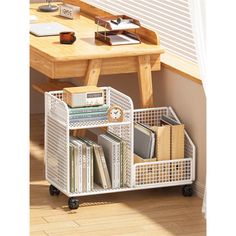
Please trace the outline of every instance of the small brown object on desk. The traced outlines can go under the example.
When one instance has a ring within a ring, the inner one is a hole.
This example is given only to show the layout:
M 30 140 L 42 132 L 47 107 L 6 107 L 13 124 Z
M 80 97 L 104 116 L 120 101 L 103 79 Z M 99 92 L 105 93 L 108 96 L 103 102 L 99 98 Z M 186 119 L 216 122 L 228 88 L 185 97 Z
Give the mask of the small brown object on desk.
M 59 34 L 60 39 L 60 43 L 63 44 L 73 44 L 75 42 L 76 38 L 76 37 L 74 32 L 60 32 L 60 36 Z

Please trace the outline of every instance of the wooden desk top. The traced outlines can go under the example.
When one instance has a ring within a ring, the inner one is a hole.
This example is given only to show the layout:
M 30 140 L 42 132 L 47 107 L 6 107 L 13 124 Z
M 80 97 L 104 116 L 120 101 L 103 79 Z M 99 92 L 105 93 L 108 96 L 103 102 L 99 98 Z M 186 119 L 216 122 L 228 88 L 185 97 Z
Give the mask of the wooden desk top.
M 142 43 L 134 45 L 110 46 L 98 41 L 94 39 L 94 34 L 97 29 L 97 25 L 94 23 L 94 19 L 90 16 L 86 15 L 82 12 L 77 18 L 73 20 L 65 18 L 59 16 L 59 11 L 52 13 L 46 13 L 37 11 L 39 5 L 42 5 L 42 3 L 38 4 L 30 4 L 30 14 L 38 16 L 38 22 L 57 22 L 62 24 L 68 27 L 73 29 L 77 38 L 76 42 L 72 45 L 63 45 L 59 43 L 59 36 L 42 37 L 38 37 L 30 34 L 30 51 L 38 54 L 49 61 L 56 62 L 93 59 L 102 58 L 108 58 L 136 56 L 143 55 L 147 55 L 160 54 L 164 52 L 163 48 L 156 44 L 151 43 L 142 39 Z M 159 38 L 157 38 L 156 42 L 159 42 Z

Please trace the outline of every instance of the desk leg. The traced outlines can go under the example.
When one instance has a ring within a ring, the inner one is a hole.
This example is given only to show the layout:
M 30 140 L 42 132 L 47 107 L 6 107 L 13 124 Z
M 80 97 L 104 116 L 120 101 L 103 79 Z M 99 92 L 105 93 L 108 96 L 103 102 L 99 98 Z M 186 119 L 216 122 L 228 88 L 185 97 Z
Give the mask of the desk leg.
M 89 61 L 88 67 L 85 78 L 84 85 L 84 86 L 88 86 L 92 85 L 97 86 L 100 73 L 101 69 L 102 61 L 102 59 L 94 59 Z M 84 137 L 85 135 L 86 130 L 74 130 L 73 132 L 73 136 L 79 136 Z
M 90 85 L 94 85 L 96 86 L 98 82 L 99 77 L 101 69 L 102 61 L 102 59 L 92 59 L 94 60 L 90 60 L 89 63 L 85 79 L 84 84 L 84 86 Z
M 141 107 L 145 108 L 152 107 L 154 106 L 153 99 L 153 93 L 152 78 L 150 61 L 150 57 L 149 55 L 145 55 L 143 56 L 138 56 L 138 74 L 139 88 L 141 99 Z

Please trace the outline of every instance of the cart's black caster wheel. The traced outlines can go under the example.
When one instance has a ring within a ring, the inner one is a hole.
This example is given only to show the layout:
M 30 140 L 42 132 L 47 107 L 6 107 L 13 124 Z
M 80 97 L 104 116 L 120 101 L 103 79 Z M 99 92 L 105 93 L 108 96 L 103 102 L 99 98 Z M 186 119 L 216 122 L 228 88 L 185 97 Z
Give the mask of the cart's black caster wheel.
M 72 197 L 68 199 L 68 205 L 70 209 L 77 209 L 79 206 L 79 202 L 78 198 Z
M 193 190 L 191 185 L 186 185 L 184 186 L 183 186 L 182 190 L 183 196 L 185 196 L 189 197 L 193 195 Z
M 50 185 L 49 190 L 50 195 L 53 196 L 58 196 L 60 194 L 60 190 L 59 190 L 55 187 L 52 185 Z

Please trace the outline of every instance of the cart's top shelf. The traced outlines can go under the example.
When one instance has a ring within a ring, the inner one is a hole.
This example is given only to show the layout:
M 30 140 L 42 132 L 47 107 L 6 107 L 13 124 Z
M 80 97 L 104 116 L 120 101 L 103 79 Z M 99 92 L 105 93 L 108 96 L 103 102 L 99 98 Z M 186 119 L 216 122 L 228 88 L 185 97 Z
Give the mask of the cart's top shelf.
M 109 106 L 116 105 L 122 108 L 124 113 L 124 118 L 123 122 L 109 122 L 107 117 L 99 118 L 86 119 L 76 120 L 71 120 L 69 114 L 69 110 L 68 106 L 62 99 L 63 95 L 63 91 L 53 91 L 45 93 L 45 104 L 46 102 L 45 110 L 45 114 L 52 119 L 60 123 L 64 126 L 66 126 L 70 129 L 80 129 L 89 128 L 102 127 L 118 125 L 122 125 L 131 124 L 133 119 L 133 103 L 130 97 L 110 87 L 101 87 L 104 91 L 104 97 L 105 103 Z

